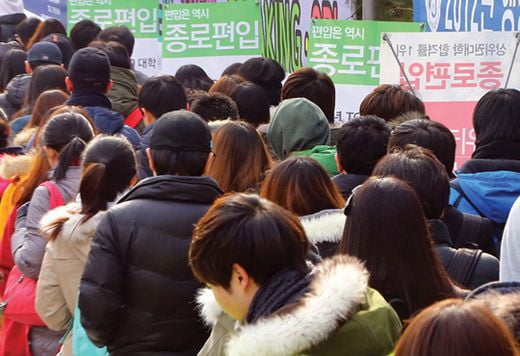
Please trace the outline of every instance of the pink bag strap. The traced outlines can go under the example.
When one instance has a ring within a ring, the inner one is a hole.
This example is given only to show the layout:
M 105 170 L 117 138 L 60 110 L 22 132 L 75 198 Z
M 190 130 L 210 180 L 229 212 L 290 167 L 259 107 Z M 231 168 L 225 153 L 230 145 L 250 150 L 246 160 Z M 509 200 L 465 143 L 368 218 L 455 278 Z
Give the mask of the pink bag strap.
M 53 209 L 57 207 L 65 205 L 65 203 L 62 195 L 59 189 L 56 184 L 52 181 L 47 181 L 41 184 L 48 190 L 50 197 L 50 209 Z

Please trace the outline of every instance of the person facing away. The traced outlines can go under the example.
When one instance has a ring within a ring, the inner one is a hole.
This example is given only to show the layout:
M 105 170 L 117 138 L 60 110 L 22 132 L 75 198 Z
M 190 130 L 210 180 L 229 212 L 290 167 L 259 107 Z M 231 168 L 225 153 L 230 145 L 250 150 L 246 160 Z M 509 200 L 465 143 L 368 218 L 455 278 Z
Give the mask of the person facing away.
M 124 117 L 119 113 L 112 111 L 112 105 L 106 94 L 112 87 L 112 81 L 110 78 L 110 62 L 107 54 L 96 48 L 87 47 L 77 51 L 71 59 L 69 66 L 69 76 L 65 79 L 68 90 L 72 93 L 70 98 L 67 100 L 66 105 L 83 107 L 92 118 L 98 130 L 102 133 L 111 135 L 118 134 L 125 136 L 136 149 L 140 146 L 140 135 L 133 129 L 124 124 Z
M 368 272 L 356 258 L 345 256 L 336 256 L 315 266 L 307 263 L 306 259 L 309 243 L 298 217 L 277 205 L 256 195 L 240 193 L 226 196 L 218 200 L 197 224 L 190 248 L 190 264 L 195 276 L 210 288 L 200 292 L 199 299 L 201 314 L 209 324 L 213 324 L 212 334 L 199 355 L 327 355 L 349 354 L 354 355 L 384 355 L 392 350 L 401 328 L 398 317 L 378 292 L 368 287 Z
M 111 355 L 161 355 L 166 354 L 195 355 L 202 346 L 208 334 L 197 314 L 194 303 L 196 291 L 203 285 L 195 279 L 188 265 L 188 251 L 194 225 L 222 193 L 216 182 L 210 177 L 202 176 L 211 154 L 211 134 L 207 123 L 194 113 L 183 111 L 176 111 L 164 115 L 156 122 L 147 153 L 154 177 L 142 180 L 120 199 L 118 203 L 103 216 L 97 228 L 80 286 L 78 303 L 81 314 L 81 323 L 90 339 L 98 346 L 106 345 Z
M 36 310 L 48 327 L 54 330 L 66 330 L 73 317 L 77 302 L 79 284 L 90 249 L 96 228 L 106 211 L 129 186 L 136 176 L 137 168 L 135 153 L 130 143 L 123 137 L 100 136 L 92 141 L 87 147 L 83 161 L 83 172 L 79 188 L 81 203 L 74 202 L 50 211 L 41 219 L 41 230 L 48 239 L 36 290 Z M 62 351 L 63 356 L 72 356 L 72 333 L 68 333 Z

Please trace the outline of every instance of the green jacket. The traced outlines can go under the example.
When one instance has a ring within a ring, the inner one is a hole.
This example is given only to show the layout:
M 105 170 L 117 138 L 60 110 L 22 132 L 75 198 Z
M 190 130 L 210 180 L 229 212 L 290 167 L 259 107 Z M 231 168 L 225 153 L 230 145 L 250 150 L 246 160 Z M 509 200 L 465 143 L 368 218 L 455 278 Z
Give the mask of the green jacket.
M 335 146 L 317 145 L 311 149 L 302 151 L 293 152 L 291 155 L 292 156 L 302 157 L 303 156 L 312 158 L 319 162 L 326 170 L 330 177 L 332 177 L 339 174 L 336 162 L 335 156 L 337 151 Z
M 253 324 L 233 325 L 232 319 L 221 312 L 209 290 L 199 295 L 198 302 L 204 320 L 213 325 L 212 334 L 200 352 L 199 356 L 235 356 L 248 355 L 252 356 L 333 355 L 380 356 L 392 352 L 402 327 L 397 314 L 378 292 L 368 287 L 368 273 L 363 265 L 353 257 L 339 255 L 325 260 L 315 268 L 313 281 L 310 286 L 310 292 L 293 305 L 287 306 L 272 315 L 262 318 Z
M 138 99 L 137 82 L 134 74 L 131 70 L 119 67 L 111 66 L 111 78 L 113 82 L 113 88 L 107 93 L 107 97 L 111 100 L 113 110 L 120 113 L 126 118 L 138 107 Z

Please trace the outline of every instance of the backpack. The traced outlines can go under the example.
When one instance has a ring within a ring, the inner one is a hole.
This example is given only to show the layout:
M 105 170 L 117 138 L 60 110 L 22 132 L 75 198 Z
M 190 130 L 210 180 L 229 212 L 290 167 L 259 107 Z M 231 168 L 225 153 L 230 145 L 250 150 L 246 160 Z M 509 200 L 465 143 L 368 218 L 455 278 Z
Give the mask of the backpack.
M 447 268 L 448 275 L 456 282 L 461 285 L 465 287 L 469 285 L 470 280 L 474 273 L 479 260 L 482 254 L 482 250 L 476 249 L 461 248 L 456 251 L 454 256 L 451 260 Z

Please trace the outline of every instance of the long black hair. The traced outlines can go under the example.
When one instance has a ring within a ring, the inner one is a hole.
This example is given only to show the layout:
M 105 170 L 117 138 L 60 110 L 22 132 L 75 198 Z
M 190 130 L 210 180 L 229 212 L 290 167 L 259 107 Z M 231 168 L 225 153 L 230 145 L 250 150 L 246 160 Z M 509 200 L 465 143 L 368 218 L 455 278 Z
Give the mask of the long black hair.
M 25 66 L 26 54 L 24 51 L 16 49 L 11 49 L 6 53 L 1 62 L 0 71 L 0 92 L 3 92 L 12 78 L 19 74 L 25 73 Z

